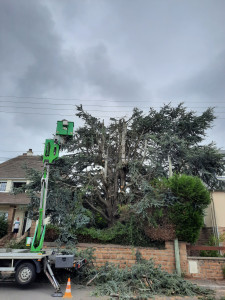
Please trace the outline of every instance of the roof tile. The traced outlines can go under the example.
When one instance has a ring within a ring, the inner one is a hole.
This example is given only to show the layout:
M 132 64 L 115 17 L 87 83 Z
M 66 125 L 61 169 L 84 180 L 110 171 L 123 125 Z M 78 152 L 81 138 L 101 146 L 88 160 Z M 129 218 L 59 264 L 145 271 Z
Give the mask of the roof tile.
M 14 195 L 14 194 L 7 193 L 1 192 L 0 195 L 0 204 L 11 204 L 15 205 L 22 204 L 29 204 L 30 202 L 30 200 L 28 196 L 24 193 Z
M 27 166 L 27 167 L 36 169 L 41 171 L 43 168 L 43 164 L 41 158 L 41 156 L 33 156 L 21 155 L 7 161 L 1 164 L 0 165 L 0 179 L 19 178 L 26 178 L 26 171 L 24 167 Z

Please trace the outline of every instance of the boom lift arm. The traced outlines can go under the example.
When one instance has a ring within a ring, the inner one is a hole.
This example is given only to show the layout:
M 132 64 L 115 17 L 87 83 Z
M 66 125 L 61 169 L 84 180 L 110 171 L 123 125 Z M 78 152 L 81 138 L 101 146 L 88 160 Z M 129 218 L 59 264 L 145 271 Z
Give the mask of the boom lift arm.
M 39 217 L 34 236 L 32 242 L 30 252 L 39 252 L 42 250 L 44 241 L 45 233 L 45 227 L 44 223 L 46 207 L 46 203 L 48 188 L 48 182 L 50 169 L 50 165 L 56 160 L 58 159 L 60 146 L 69 138 L 73 136 L 73 131 L 74 123 L 66 120 L 57 121 L 57 125 L 56 134 L 54 139 L 47 139 L 45 142 L 45 146 L 43 158 L 44 167 L 43 174 L 41 181 L 41 195 L 40 200 Z

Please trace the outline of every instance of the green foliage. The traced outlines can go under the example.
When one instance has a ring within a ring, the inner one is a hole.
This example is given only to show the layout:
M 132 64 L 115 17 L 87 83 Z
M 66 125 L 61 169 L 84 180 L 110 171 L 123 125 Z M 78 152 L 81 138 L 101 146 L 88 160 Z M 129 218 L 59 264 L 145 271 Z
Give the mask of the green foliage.
M 82 203 L 82 199 L 75 194 L 74 196 L 74 200 L 71 204 L 70 209 L 67 213 L 62 216 L 60 222 L 60 226 L 62 223 L 63 227 L 62 225 L 60 229 L 60 234 L 58 240 L 59 243 L 64 243 L 68 245 L 71 244 L 75 244 L 77 241 L 76 233 L 80 230 L 84 228 L 90 223 L 91 223 L 92 218 L 92 214 L 89 209 L 84 208 Z
M 225 278 L 225 266 L 223 266 L 222 269 L 224 280 Z
M 1 215 L 0 216 L 0 238 L 4 237 L 7 233 L 8 228 L 8 224 L 5 214 Z
M 200 256 L 205 257 L 225 257 L 225 253 L 224 255 L 221 255 L 219 251 L 215 250 L 204 250 L 200 251 Z M 219 246 L 221 241 L 222 242 L 223 242 L 225 237 L 225 236 L 223 233 L 218 239 L 215 235 L 211 235 L 209 239 L 208 244 L 210 246 Z
M 96 286 L 95 295 L 100 296 L 104 295 L 108 296 L 119 295 L 120 300 L 127 299 L 131 299 L 135 298 L 140 299 L 148 299 L 154 297 L 154 295 L 163 295 L 170 296 L 183 295 L 181 296 L 208 295 L 213 294 L 213 291 L 207 290 L 192 284 L 175 274 L 170 274 L 160 268 L 155 266 L 152 260 L 147 261 L 139 257 L 138 261 L 130 268 L 121 268 L 112 264 L 107 263 L 102 267 L 98 269 L 97 274 L 93 272 L 96 277 L 93 282 Z
M 191 176 L 185 175 L 175 175 L 168 179 L 168 185 L 174 195 L 177 199 L 177 203 L 176 203 L 169 208 L 170 219 L 176 227 L 176 234 L 179 239 L 188 242 L 193 243 L 197 240 L 199 236 L 200 230 L 204 223 L 204 210 L 210 203 L 210 195 L 208 191 L 204 185 L 199 178 Z
M 168 154 L 172 160 L 173 172 L 184 173 L 201 177 L 208 185 L 212 186 L 218 181 L 215 174 L 223 173 L 224 163 L 221 156 L 213 144 L 202 146 L 198 145 L 204 140 L 205 133 L 214 119 L 213 110 L 209 108 L 202 115 L 198 116 L 192 111 L 188 112 L 184 105 L 180 104 L 176 107 L 165 105 L 158 111 L 151 108 L 147 116 L 141 111 L 135 108 L 132 116 L 128 121 L 112 119 L 110 125 L 106 126 L 98 119 L 85 112 L 82 106 L 77 107 L 77 116 L 84 120 L 84 126 L 77 129 L 74 139 L 65 146 L 70 152 L 75 152 L 67 160 L 66 164 L 71 172 L 70 183 L 73 187 L 77 185 L 79 190 L 82 189 L 84 202 L 91 210 L 99 213 L 107 222 L 110 227 L 120 216 L 118 210 L 119 205 L 133 204 L 142 201 L 142 205 L 158 207 L 162 206 L 161 194 L 155 195 L 151 183 L 153 179 L 168 176 Z M 121 159 L 121 152 L 124 152 L 125 160 Z M 105 179 L 103 170 L 108 174 Z M 124 149 L 122 141 L 126 141 Z
M 221 255 L 220 256 L 219 251 L 215 250 L 201 250 L 200 252 L 200 256 L 203 257 L 225 257 Z
M 172 192 L 177 198 L 180 203 L 190 203 L 192 204 L 194 208 L 199 209 L 206 208 L 210 203 L 210 193 L 202 182 L 200 178 L 183 174 L 179 175 L 175 174 L 175 175 L 169 178 L 168 180 L 169 186 Z
M 108 225 L 108 224 L 107 220 L 102 217 L 100 213 L 97 212 L 95 215 L 95 224 L 97 228 L 102 229 L 107 227 Z
M 199 210 L 197 210 L 192 206 L 193 205 L 188 203 L 184 204 L 179 204 L 179 203 L 170 208 L 170 212 L 171 211 L 170 215 L 172 222 L 175 224 L 176 228 L 176 235 L 178 238 L 180 240 L 188 242 L 193 243 L 198 239 L 200 232 L 200 230 L 204 224 L 204 221 L 203 212 Z
M 143 221 L 146 221 L 150 226 L 157 227 L 157 226 L 165 223 L 164 220 L 167 216 L 168 212 L 168 208 L 172 206 L 177 202 L 177 198 L 172 192 L 168 184 L 167 178 L 154 179 L 148 185 L 147 190 L 144 197 L 139 201 L 130 206 L 131 211 L 136 215 Z
M 132 216 L 127 222 L 126 224 L 123 224 L 118 221 L 115 225 L 109 228 L 101 229 L 97 229 L 93 227 L 87 228 L 82 229 L 79 233 L 86 236 L 90 236 L 91 238 L 96 240 L 102 243 L 108 243 L 125 245 L 142 246 L 152 246 L 163 247 L 164 243 L 154 242 L 147 237 L 139 223 L 138 225 L 134 216 Z
M 140 236 L 140 245 L 144 244 L 145 237 L 141 232 L 145 221 L 157 226 L 157 222 L 165 216 L 157 214 L 156 209 L 160 209 L 163 213 L 176 202 L 176 197 L 183 206 L 191 198 L 193 211 L 191 206 L 186 208 L 187 214 L 183 219 L 184 223 L 190 221 L 188 226 L 196 222 L 195 234 L 185 236 L 179 227 L 180 220 L 175 221 L 177 212 L 183 211 L 184 207 L 175 207 L 171 214 L 173 221 L 177 224 L 177 235 L 190 241 L 196 240 L 198 228 L 202 223 L 201 216 L 204 196 L 199 193 L 201 206 L 191 186 L 188 190 L 188 184 L 186 184 L 184 192 L 179 185 L 179 194 L 172 190 L 172 181 L 171 186 L 156 184 L 157 178 L 168 177 L 168 154 L 172 162 L 173 172 L 198 176 L 210 187 L 214 187 L 217 182 L 216 175 L 222 174 L 224 170 L 224 162 L 222 156 L 213 144 L 202 146 L 206 131 L 211 128 L 214 117 L 213 109 L 209 108 L 199 116 L 194 111 L 187 111 L 183 104 L 173 107 L 169 104 L 164 106 L 157 111 L 151 108 L 146 116 L 136 107 L 130 119 L 111 119 L 111 123 L 107 126 L 102 122 L 84 111 L 82 105 L 77 107 L 77 116 L 83 120 L 84 125 L 76 129 L 74 137 L 63 146 L 63 150 L 70 152 L 52 165 L 49 180 L 49 190 L 46 209 L 46 215 L 51 217 L 51 223 L 61 226 L 60 239 L 63 243 L 76 242 L 76 232 L 81 230 L 86 226 L 102 229 L 106 227 L 113 228 L 118 220 L 126 228 L 128 237 L 121 238 L 127 243 L 138 244 L 136 236 Z M 30 217 L 38 217 L 40 184 L 41 174 L 33 170 L 28 170 L 30 182 L 26 188 L 31 199 L 30 210 Z M 135 228 L 130 219 L 129 212 L 141 218 L 142 223 Z M 119 227 L 117 240 L 123 236 Z M 129 207 L 128 214 L 123 211 L 123 207 Z M 113 229 L 109 229 L 108 235 L 112 236 Z M 89 228 L 92 235 L 96 234 Z M 184 200 L 183 193 L 187 195 Z M 197 182 L 195 188 L 199 188 Z
M 13 240 L 10 241 L 6 246 L 6 248 L 15 249 L 24 249 L 28 248 L 26 246 L 26 238 L 25 238 L 19 242 L 17 242 Z

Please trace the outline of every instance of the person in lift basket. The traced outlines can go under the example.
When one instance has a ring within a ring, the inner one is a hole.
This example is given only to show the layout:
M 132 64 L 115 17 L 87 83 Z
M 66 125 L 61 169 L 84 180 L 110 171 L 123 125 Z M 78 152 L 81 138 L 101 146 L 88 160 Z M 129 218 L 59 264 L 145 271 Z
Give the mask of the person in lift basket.
M 14 223 L 13 234 L 14 232 L 14 238 L 18 237 L 17 236 L 17 232 L 18 234 L 20 224 L 19 217 L 18 217 Z

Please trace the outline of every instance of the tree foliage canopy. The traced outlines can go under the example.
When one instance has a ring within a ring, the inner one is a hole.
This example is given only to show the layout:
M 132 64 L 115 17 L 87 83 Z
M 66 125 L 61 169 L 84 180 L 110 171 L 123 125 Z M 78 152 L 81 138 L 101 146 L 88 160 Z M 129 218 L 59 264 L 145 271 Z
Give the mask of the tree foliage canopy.
M 75 129 L 75 136 L 63 147 L 69 154 L 59 159 L 56 163 L 49 182 L 49 193 L 47 207 L 49 213 L 57 219 L 69 218 L 74 210 L 74 199 L 78 199 L 86 211 L 87 218 L 81 220 L 85 224 L 95 223 L 97 217 L 101 217 L 107 225 L 111 226 L 126 215 L 127 207 L 140 203 L 153 207 L 162 207 L 172 199 L 167 193 L 162 192 L 153 185 L 156 178 L 168 177 L 169 171 L 168 156 L 171 160 L 173 172 L 179 174 L 184 174 L 198 176 L 210 188 L 214 188 L 217 182 L 216 175 L 222 174 L 224 170 L 224 163 L 221 155 L 213 143 L 207 145 L 203 145 L 206 132 L 212 125 L 214 118 L 213 109 L 209 108 L 199 116 L 194 111 L 187 111 L 183 104 L 179 104 L 176 108 L 165 104 L 158 112 L 151 107 L 147 115 L 135 107 L 132 115 L 128 120 L 122 119 L 111 119 L 111 123 L 108 125 L 84 111 L 81 105 L 77 107 L 77 116 L 83 120 L 84 125 Z M 32 185 L 32 196 L 35 200 L 34 192 L 37 188 L 37 183 L 34 179 Z

